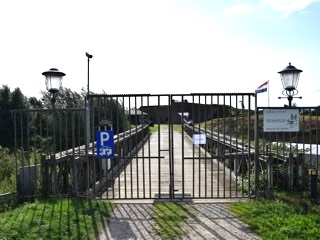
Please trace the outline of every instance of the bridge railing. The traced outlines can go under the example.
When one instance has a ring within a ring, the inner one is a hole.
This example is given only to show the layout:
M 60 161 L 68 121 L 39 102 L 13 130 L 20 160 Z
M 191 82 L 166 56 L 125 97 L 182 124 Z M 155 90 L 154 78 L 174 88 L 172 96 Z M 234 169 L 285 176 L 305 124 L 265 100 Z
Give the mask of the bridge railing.
M 24 176 L 20 183 L 18 194 L 20 198 L 33 198 L 38 195 L 46 196 L 65 195 L 95 195 L 111 183 L 142 145 L 145 140 L 149 137 L 149 125 L 140 125 L 127 131 L 114 136 L 115 152 L 115 157 L 107 159 L 97 158 L 95 148 L 96 142 L 89 143 L 88 152 L 85 145 L 80 146 L 50 155 L 43 154 L 41 157 L 41 163 L 34 166 L 27 166 L 20 168 L 20 172 L 19 176 Z M 40 181 L 40 189 L 36 188 L 35 181 Z M 40 171 L 40 174 L 33 174 L 34 171 Z M 39 179 L 33 177 L 38 175 Z

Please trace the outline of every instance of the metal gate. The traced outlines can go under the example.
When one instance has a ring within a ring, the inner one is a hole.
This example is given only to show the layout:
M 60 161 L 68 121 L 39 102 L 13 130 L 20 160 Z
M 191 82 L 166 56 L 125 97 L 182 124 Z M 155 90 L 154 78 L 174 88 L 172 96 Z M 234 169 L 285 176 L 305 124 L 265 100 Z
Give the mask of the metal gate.
M 115 134 L 115 147 L 116 157 L 108 159 L 97 159 L 93 162 L 95 186 L 91 188 L 91 194 L 97 197 L 112 199 L 195 198 L 221 198 L 248 197 L 254 194 L 254 152 L 253 141 L 254 102 L 252 98 L 255 94 L 200 94 L 178 95 L 93 95 L 89 95 L 90 123 L 90 142 L 94 142 L 94 132 L 98 129 L 112 129 Z M 92 156 L 96 155 L 92 150 Z
M 42 195 L 65 195 L 86 196 L 104 199 L 148 199 L 227 198 L 250 197 L 255 195 L 256 165 L 254 161 L 254 130 L 255 100 L 253 93 L 234 93 L 218 94 L 214 94 L 140 95 L 88 95 L 85 109 L 69 109 L 13 111 L 15 128 L 16 162 L 20 196 L 24 197 Z M 115 157 L 110 158 L 97 158 L 96 134 L 97 130 L 113 130 L 114 136 Z

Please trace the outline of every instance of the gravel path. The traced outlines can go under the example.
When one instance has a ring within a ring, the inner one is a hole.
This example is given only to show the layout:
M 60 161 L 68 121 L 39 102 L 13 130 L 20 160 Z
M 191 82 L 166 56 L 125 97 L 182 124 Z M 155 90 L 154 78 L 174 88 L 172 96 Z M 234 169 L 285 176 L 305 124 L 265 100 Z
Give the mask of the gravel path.
M 182 229 L 185 235 L 178 239 L 202 239 L 206 240 L 211 239 L 224 239 L 228 240 L 237 239 L 243 239 L 247 240 L 252 239 L 261 239 L 250 231 L 250 228 L 245 224 L 236 218 L 233 214 L 228 211 L 227 206 L 229 203 L 217 202 L 219 203 L 183 203 L 189 210 Z M 151 203 L 116 203 L 113 215 L 109 218 L 109 222 L 107 227 L 100 237 L 100 240 L 109 239 L 117 240 L 140 239 L 162 239 L 155 234 L 155 225 L 151 216 L 153 204 Z

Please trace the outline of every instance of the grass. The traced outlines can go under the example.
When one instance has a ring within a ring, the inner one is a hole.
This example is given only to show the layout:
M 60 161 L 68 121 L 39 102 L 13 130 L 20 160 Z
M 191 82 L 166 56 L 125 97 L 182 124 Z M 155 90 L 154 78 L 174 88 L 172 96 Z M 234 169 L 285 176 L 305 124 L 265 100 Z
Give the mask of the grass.
M 102 229 L 106 224 L 106 218 L 112 213 L 112 204 L 108 202 L 102 201 L 75 199 L 48 199 L 24 204 L 13 210 L 0 214 L 0 239 L 57 239 L 61 240 L 66 239 L 97 239 Z
M 153 218 L 155 222 L 157 234 L 163 239 L 173 239 L 178 238 L 184 235 L 184 232 L 182 228 L 183 224 L 187 217 L 186 208 L 179 204 L 170 202 L 166 202 L 168 203 L 162 203 L 156 204 L 154 205 Z
M 320 239 L 320 206 L 312 204 L 309 199 L 302 195 L 281 193 L 276 195 L 274 199 L 270 200 L 266 199 L 253 200 L 248 202 L 243 202 L 235 203 L 230 205 L 230 210 L 236 214 L 240 219 L 250 225 L 252 230 L 256 233 L 263 239 L 297 239 L 301 240 L 306 239 Z
M 24 204 L 12 210 L 0 214 L 0 239 L 72 239 L 97 239 L 102 229 L 106 228 L 108 219 L 114 207 L 109 201 L 77 199 L 46 199 Z M 250 200 L 246 202 L 239 202 L 230 204 L 229 209 L 240 219 L 250 225 L 252 230 L 263 239 L 297 239 L 301 240 L 308 239 L 320 239 L 320 206 L 312 203 L 305 195 L 282 193 L 277 193 L 273 199 L 266 199 Z M 163 239 L 179 239 L 185 235 L 184 225 L 188 220 L 188 215 L 189 211 L 186 205 L 172 202 L 154 204 L 152 216 L 156 226 L 156 233 Z

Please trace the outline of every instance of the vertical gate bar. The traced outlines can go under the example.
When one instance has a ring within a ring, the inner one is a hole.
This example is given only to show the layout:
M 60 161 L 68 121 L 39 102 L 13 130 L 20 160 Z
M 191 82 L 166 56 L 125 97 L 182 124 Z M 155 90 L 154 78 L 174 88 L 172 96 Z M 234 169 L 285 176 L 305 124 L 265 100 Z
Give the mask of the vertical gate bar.
M 95 142 L 95 134 L 96 130 L 94 124 L 94 119 L 92 122 L 92 129 L 91 133 L 92 139 L 91 138 L 92 146 L 92 153 L 90 161 L 92 161 L 92 182 L 91 184 L 93 188 L 93 197 L 96 197 L 96 165 L 95 148 L 94 144 Z M 100 105 L 99 108 L 97 119 L 99 122 L 100 114 Z M 94 99 L 92 99 L 93 101 L 91 102 L 94 102 Z
M 198 159 L 198 170 L 199 174 L 198 179 L 198 198 L 202 197 L 201 196 L 201 167 L 200 156 Z M 201 111 L 200 107 L 201 97 L 199 94 L 198 99 L 197 107 L 198 123 L 198 128 L 199 130 L 198 134 L 201 134 L 200 128 L 201 120 Z M 201 153 L 200 147 L 201 149 L 200 144 L 198 144 L 197 151 L 198 155 L 201 156 L 200 151 Z
M 103 102 L 99 104 L 99 109 L 102 107 L 105 109 L 104 114 L 105 117 L 108 121 L 108 117 L 110 121 L 110 127 L 112 131 L 113 127 L 112 110 L 112 97 L 105 96 L 104 98 L 103 96 Z M 115 191 L 116 193 L 115 185 L 115 181 L 114 181 L 116 176 L 114 175 L 116 174 L 114 170 L 115 166 L 115 159 L 113 158 L 108 158 L 110 162 L 111 168 L 111 178 L 110 176 L 111 183 L 112 199 L 114 199 L 116 198 Z M 120 198 L 120 195 L 118 195 L 118 198 Z M 106 127 L 107 126 L 103 127 L 106 128 Z M 100 106 L 101 104 L 102 106 Z
M 211 120 L 210 121 L 210 136 L 212 139 L 210 143 L 210 155 L 211 155 L 210 159 L 211 179 L 210 178 L 211 182 L 211 198 L 213 198 L 213 162 L 214 152 L 213 154 L 214 148 L 213 131 L 213 124 L 214 112 L 214 108 L 212 107 L 210 109 Z M 212 94 L 210 98 L 211 102 L 211 106 L 214 106 L 213 105 L 213 96 Z M 218 119 L 218 116 L 217 117 Z
M 254 190 L 256 199 L 258 196 L 258 187 L 259 175 L 258 170 L 259 152 L 259 142 L 258 125 L 259 121 L 257 107 L 258 98 L 258 94 L 255 94 L 255 119 L 254 123 L 255 128 L 254 132 L 255 138 L 255 147 L 254 166 L 254 174 L 255 174 L 254 178 L 255 184 L 255 188 Z M 249 176 L 249 186 L 251 186 L 250 177 L 250 173 Z M 251 139 L 249 134 L 249 144 Z M 249 153 L 250 151 L 250 143 L 249 145 Z M 249 188 L 249 195 L 250 193 L 251 192 Z M 249 118 L 249 122 L 250 124 L 250 120 Z M 250 103 L 250 100 L 249 101 Z
M 142 175 L 143 187 L 142 185 L 143 191 L 143 196 L 144 200 L 146 198 L 145 185 L 145 160 L 144 156 L 145 157 L 144 149 L 144 145 L 143 143 L 141 151 L 142 155 Z M 145 122 L 145 118 L 143 113 L 141 111 L 142 121 L 142 126 L 144 129 Z M 141 96 L 141 106 L 143 106 L 143 96 Z M 142 135 L 142 140 L 144 144 L 144 135 Z
M 303 145 L 303 150 L 305 147 L 304 145 L 305 141 L 305 132 L 306 131 L 302 130 L 302 140 L 301 138 Z M 305 123 L 305 114 L 303 114 L 302 117 L 302 125 L 306 124 Z M 306 152 L 305 154 L 305 152 L 301 153 L 303 154 L 303 159 L 305 159 Z M 312 112 L 310 110 L 312 109 L 309 109 L 310 113 Z
M 90 120 L 91 116 L 93 118 L 94 113 L 94 109 L 92 107 L 90 110 L 90 104 L 91 100 L 87 94 L 85 101 L 86 102 L 85 117 L 85 149 L 86 173 L 86 184 L 87 192 L 86 190 L 87 197 L 89 194 L 89 185 L 90 187 L 89 180 L 89 158 L 88 153 L 90 141 L 90 137 L 88 133 L 89 133 L 90 129 Z
M 310 114 L 309 127 L 310 125 L 309 130 L 309 141 L 310 145 L 309 143 L 310 155 L 310 159 L 313 158 L 314 153 L 312 151 L 313 147 L 312 149 L 312 142 L 313 144 L 312 137 L 312 130 L 313 132 L 312 123 L 313 112 L 310 108 Z M 298 146 L 296 149 L 297 153 L 295 154 L 298 155 Z M 316 163 L 314 167 L 316 167 L 317 163 Z M 318 176 L 318 171 L 317 174 Z
M 111 126 L 108 127 L 111 129 L 106 129 L 108 128 L 106 125 L 105 130 L 110 130 L 115 131 L 116 135 L 118 136 L 117 139 L 118 147 L 119 145 L 119 122 L 118 103 L 118 98 L 116 95 L 115 99 L 112 97 L 109 98 L 107 102 L 108 105 L 104 106 L 104 110 L 105 109 L 109 110 L 107 111 L 104 111 L 104 115 L 107 116 L 107 113 L 108 112 L 109 112 L 110 116 Z M 118 189 L 116 189 L 118 192 L 118 198 L 122 198 L 121 193 L 120 182 L 121 184 L 120 173 L 121 173 L 118 165 L 120 165 L 118 160 L 122 159 L 123 155 L 119 149 L 119 146 L 118 149 L 118 158 L 110 158 L 109 157 L 110 161 L 114 161 L 114 166 L 117 166 L 117 170 L 115 178 L 119 179 L 118 180 Z M 103 117 L 106 119 L 107 119 L 107 117 Z M 115 112 L 115 117 L 114 115 Z
M 168 128 L 168 140 L 169 158 L 169 192 L 170 200 L 172 201 L 174 197 L 174 184 L 173 171 L 172 152 L 173 148 L 172 141 L 172 133 L 173 127 L 171 117 L 171 112 L 173 101 L 172 102 L 173 95 L 170 95 L 169 98 L 169 104 L 167 112 L 168 120 L 168 124 L 167 122 Z
M 318 127 L 319 113 L 319 109 L 320 108 L 316 109 L 316 126 L 315 141 L 317 143 L 319 143 L 318 138 Z M 316 165 L 317 173 L 319 173 L 319 147 L 320 146 L 316 145 Z
M 234 161 L 233 171 L 235 176 L 235 197 L 238 197 L 238 175 L 237 171 L 238 167 L 238 163 L 239 157 L 238 152 L 240 149 L 238 149 L 239 145 L 239 129 L 241 129 L 239 126 L 239 117 L 242 117 L 240 116 L 239 115 L 239 108 L 238 104 L 239 100 L 238 99 L 238 95 L 236 95 L 235 99 L 236 104 L 235 123 L 235 134 L 236 142 L 235 140 L 236 146 L 236 153 Z M 241 142 L 241 150 L 240 156 L 243 155 L 243 142 Z M 243 94 L 242 97 L 242 101 L 240 100 L 243 104 Z
M 32 182 L 31 173 L 31 168 L 30 155 L 31 157 L 30 148 L 30 112 L 28 112 L 30 111 L 26 112 L 26 136 L 26 149 L 24 149 L 23 153 L 24 159 L 25 157 L 27 161 L 28 177 L 28 183 L 30 187 Z M 36 176 L 36 165 L 34 160 L 34 167 L 35 169 L 34 173 L 34 177 L 37 177 Z M 32 195 L 36 193 L 34 192 L 28 192 Z M 36 186 L 35 184 L 33 189 L 34 191 Z M 35 178 L 33 179 L 35 180 L 37 179 Z M 36 181 L 34 183 L 36 184 Z M 31 195 L 30 197 L 32 197 Z
M 133 172 L 132 167 L 133 154 L 131 151 L 130 166 L 130 176 L 129 174 L 130 178 L 130 195 L 131 193 L 130 197 L 133 198 L 133 186 L 132 175 L 133 177 L 132 170 Z M 132 132 L 131 127 L 130 125 L 129 130 L 130 144 L 133 144 L 132 139 Z M 131 109 L 132 108 L 131 105 L 131 98 L 129 95 L 129 113 Z M 132 149 L 131 146 L 130 149 Z M 130 123 L 131 125 L 131 122 Z
M 172 175 L 171 173 L 172 179 L 172 197 L 175 198 L 175 168 L 174 149 L 175 151 L 174 146 L 174 122 L 175 124 L 173 117 L 173 110 L 172 112 L 173 106 L 173 95 L 171 95 L 171 102 L 169 114 L 169 120 L 171 128 L 170 131 L 170 136 L 171 142 L 170 146 L 169 150 L 170 148 L 171 165 Z
M 90 180 L 91 180 L 90 175 L 91 173 L 93 176 L 93 171 L 94 171 L 93 167 L 95 155 L 95 149 L 94 145 L 95 139 L 95 124 L 94 126 L 96 116 L 95 115 L 94 107 L 95 101 L 94 103 L 94 98 L 91 98 L 89 103 L 90 105 L 89 109 L 92 109 L 92 120 L 90 121 L 91 127 L 91 131 L 89 131 L 89 147 L 88 145 L 89 149 L 91 144 L 92 147 L 91 152 L 92 153 L 90 158 L 90 156 L 88 156 L 88 160 L 89 178 L 89 188 L 90 190 L 90 185 L 92 184 Z M 98 108 L 100 107 L 100 103 L 98 103 Z
M 161 138 L 160 140 L 161 135 L 159 134 L 161 134 L 160 127 L 160 115 L 158 115 L 157 124 L 158 122 L 158 175 L 159 173 L 158 178 L 158 195 L 160 199 L 161 197 L 161 156 L 160 158 L 161 154 Z M 160 96 L 158 96 L 158 108 L 160 105 Z
M 68 194 L 68 183 L 72 181 L 71 177 L 70 179 L 69 168 L 71 160 L 69 151 L 70 147 L 68 141 L 68 123 L 69 115 L 67 110 L 65 108 L 64 112 L 65 120 L 65 127 L 64 125 L 65 131 L 65 145 L 63 150 L 64 150 L 66 155 L 68 156 L 65 161 L 65 164 L 63 164 L 63 168 L 64 168 L 62 173 L 63 185 L 62 190 L 64 194 Z M 70 113 L 72 113 L 71 111 Z
M 152 190 L 151 191 L 152 187 L 152 183 L 151 178 L 152 180 L 151 168 L 152 170 L 151 165 L 151 151 L 150 147 L 151 149 L 150 140 L 150 132 L 147 134 L 149 134 L 148 139 L 148 158 L 149 170 L 148 168 L 149 174 L 149 180 L 148 178 L 149 184 L 149 198 L 151 198 Z M 148 115 L 150 111 L 149 112 L 150 104 L 150 98 L 151 97 L 147 96 L 147 103 Z M 150 126 L 152 119 L 151 121 L 149 114 L 148 117 L 148 122 L 149 126 Z
M 20 145 L 21 144 L 21 156 L 22 162 L 21 167 L 22 171 L 25 165 L 24 157 L 23 155 L 24 147 L 24 143 L 23 126 L 23 111 L 20 115 L 20 129 L 21 141 Z M 25 179 L 24 172 L 23 170 L 22 173 L 22 179 Z M 23 190 L 22 196 L 24 199 L 25 195 Z
M 127 174 L 126 169 L 127 163 L 127 158 L 124 158 L 127 156 L 127 152 L 126 150 L 123 157 L 124 165 L 124 194 L 125 194 L 124 198 L 127 199 Z M 122 106 L 123 116 L 126 116 L 125 109 L 125 98 L 123 95 L 122 100 Z M 130 123 L 131 125 L 130 116 L 130 108 L 128 110 L 129 121 L 128 125 L 129 130 L 130 128 Z M 123 129 L 126 130 L 125 125 L 125 119 L 123 122 Z M 127 137 L 125 134 L 124 136 L 125 140 Z M 128 99 L 129 103 L 130 101 L 130 96 Z M 129 137 L 130 139 L 130 134 Z M 130 104 L 128 105 L 130 106 Z
M 40 173 L 39 175 L 40 170 L 40 168 L 38 173 L 38 168 L 40 165 L 40 158 L 38 163 L 37 158 L 38 147 L 35 138 L 33 138 L 33 144 L 32 142 L 33 148 L 33 159 L 35 167 L 34 179 L 35 181 L 35 195 L 37 196 L 39 195 L 38 188 L 39 190 L 38 182 L 40 181 Z M 31 136 L 36 136 L 37 134 L 36 120 L 37 118 L 37 112 L 33 112 L 32 117 L 33 121 L 32 122 L 33 127 L 32 125 L 33 130 Z M 39 178 L 39 181 L 38 180 Z
M 250 198 L 252 193 L 251 186 L 251 182 L 252 162 L 253 159 L 253 164 L 254 164 L 256 151 L 256 142 L 254 144 L 254 156 L 252 159 L 251 150 L 251 136 L 250 132 L 251 122 L 251 116 L 250 111 L 248 111 L 247 115 L 248 121 L 247 120 L 248 127 L 247 125 L 248 131 L 248 147 L 247 152 L 248 150 L 247 165 L 247 172 L 246 172 L 248 180 L 248 189 L 247 193 Z M 258 124 L 256 125 L 258 126 L 254 125 L 254 141 L 257 141 L 256 140 L 259 135 L 258 129 L 259 125 L 259 113 L 258 109 L 255 109 L 254 118 L 254 124 Z M 251 99 L 249 96 L 248 103 L 248 109 L 251 109 L 250 101 Z M 255 99 L 255 102 L 257 102 L 257 99 Z M 255 97 L 257 96 L 256 94 Z
M 196 161 L 197 168 L 195 167 L 196 170 L 198 167 L 198 175 L 197 184 L 198 192 L 197 197 L 200 198 L 201 196 L 201 172 L 200 157 L 196 157 L 197 163 Z M 196 100 L 197 102 L 196 108 L 197 122 L 197 127 L 198 131 L 197 134 L 201 134 L 200 127 L 201 118 L 200 117 L 201 112 L 200 111 L 200 96 L 199 94 Z M 196 152 L 199 156 L 200 151 L 200 147 L 199 143 L 197 146 L 195 144 L 193 145 L 197 148 L 195 154 Z
M 76 165 L 79 170 L 78 172 L 77 170 L 76 180 L 77 178 L 77 193 L 78 193 L 80 189 L 81 193 L 83 193 L 83 184 L 79 184 L 85 182 L 85 174 L 83 174 L 83 169 L 85 158 L 85 154 L 83 151 L 83 147 L 85 144 L 85 133 L 83 130 L 83 126 L 85 126 L 85 108 L 84 108 L 77 113 L 78 119 L 77 124 L 76 126 L 78 130 L 77 133 L 78 133 L 77 142 L 75 139 L 76 146 L 78 146 L 78 149 L 77 154 L 78 160 L 76 163 Z M 84 178 L 84 181 L 81 180 Z
M 72 148 L 72 154 L 70 172 L 71 170 L 71 179 L 72 187 L 71 194 L 76 195 L 78 192 L 78 186 L 77 169 L 77 165 L 75 151 L 76 145 L 75 140 L 76 138 L 75 127 L 76 129 L 75 124 L 76 112 L 72 112 L 71 119 L 71 130 L 72 136 L 71 140 Z M 80 117 L 78 114 L 78 119 L 80 119 Z M 80 144 L 77 145 L 80 146 Z M 80 129 L 79 127 L 78 129 Z M 80 161 L 80 158 L 79 159 Z
M 17 143 L 18 145 L 17 140 L 17 114 L 19 113 L 15 112 L 13 113 L 13 117 L 14 133 L 14 154 L 15 164 L 15 168 L 16 176 L 18 176 L 18 163 L 17 150 L 18 148 Z
M 238 167 L 239 171 L 238 175 L 239 179 L 241 182 L 241 189 L 239 189 L 239 185 L 237 184 L 237 192 L 240 191 L 239 194 L 241 194 L 241 197 L 244 197 L 243 184 L 244 177 L 244 173 L 245 169 L 243 165 L 246 160 L 246 151 L 249 154 L 248 150 L 245 143 L 245 137 L 246 133 L 244 132 L 245 126 L 245 107 L 244 102 L 245 104 L 245 99 L 243 95 L 242 94 L 241 117 L 241 124 L 240 122 L 241 130 L 241 138 L 242 150 L 242 154 L 240 158 L 239 159 L 239 165 Z M 246 104 L 248 107 L 248 112 L 250 112 L 249 104 L 247 102 Z M 247 131 L 247 134 L 250 134 L 250 125 Z M 250 98 L 250 96 L 247 96 L 247 98 Z M 248 145 L 251 144 L 249 141 Z M 238 183 L 238 179 L 237 178 L 237 183 Z
M 208 158 L 207 153 L 208 149 L 207 146 L 208 142 L 207 144 L 207 124 L 208 116 L 207 111 L 208 113 L 207 104 L 207 95 L 205 95 L 204 98 L 205 98 L 205 102 L 204 117 L 205 123 L 204 121 L 205 136 L 206 140 L 205 147 L 205 175 L 204 179 L 205 183 L 205 198 L 207 198 L 207 156 Z
M 226 156 L 225 158 L 226 150 L 227 150 L 226 147 L 226 97 L 224 94 L 223 99 L 223 107 L 224 105 L 223 112 L 223 117 L 224 115 L 223 122 L 223 141 L 224 145 L 223 150 L 223 183 L 223 196 L 225 199 L 226 189 L 225 187 L 226 183 Z
M 31 175 L 30 162 L 29 152 L 30 148 L 30 144 L 29 143 L 30 137 L 29 118 L 29 112 L 26 112 L 26 149 L 23 149 L 23 156 L 26 160 L 27 162 L 28 176 L 32 176 Z M 29 177 L 28 178 L 28 184 L 32 183 L 31 182 L 31 178 Z
M 184 97 L 182 94 L 181 99 L 181 108 L 180 110 L 182 115 L 181 116 L 181 133 L 182 137 L 181 142 L 181 154 L 182 162 L 181 166 L 182 170 L 182 198 L 186 197 L 185 196 L 185 173 L 184 166 L 185 162 L 184 147 L 184 111 L 185 113 L 184 106 Z
M 232 115 L 233 117 L 232 108 L 232 95 L 230 95 L 229 98 L 229 127 L 229 139 L 230 148 L 229 153 L 233 154 L 232 153 L 232 125 L 233 127 L 232 120 Z M 232 168 L 231 161 L 232 163 L 232 158 L 230 155 L 228 167 L 229 169 L 229 197 L 231 197 L 232 189 Z
M 111 130 L 114 130 L 117 136 L 117 146 L 118 158 L 114 158 L 114 161 L 117 161 L 118 169 L 118 174 L 117 172 L 118 180 L 118 192 L 119 198 L 122 198 L 121 193 L 121 170 L 124 166 L 123 164 L 122 166 L 122 162 L 124 158 L 123 147 L 120 147 L 120 140 L 119 136 L 121 127 L 120 126 L 120 112 L 117 111 L 120 109 L 119 102 L 119 98 L 117 95 L 115 103 L 116 119 L 116 129 L 112 128 Z M 111 121 L 113 124 L 114 120 L 114 116 L 112 108 L 110 111 L 111 117 Z M 111 104 L 110 104 L 111 106 L 113 105 Z M 108 161 L 108 159 L 105 160 Z M 120 167 L 121 165 L 121 169 Z
M 219 190 L 220 184 L 220 163 L 222 151 L 220 143 L 220 108 L 219 110 L 219 116 L 217 120 L 217 132 L 218 136 L 217 143 L 217 196 L 219 199 L 220 195 L 220 188 Z M 218 94 L 217 99 L 217 105 L 220 106 L 220 97 Z
M 135 152 L 136 166 L 136 186 L 137 188 L 136 197 L 139 198 L 139 161 L 137 148 L 135 148 Z M 137 114 L 137 96 L 134 97 L 135 111 L 135 144 L 137 147 L 138 141 L 138 136 L 137 132 L 138 128 L 137 128 L 139 121 L 138 123 Z
M 193 143 L 192 146 L 192 196 L 195 197 L 195 147 Z M 195 105 L 194 107 L 195 103 L 195 95 L 192 95 L 192 115 L 194 119 L 195 120 Z M 195 129 L 195 122 L 194 120 L 194 123 L 192 127 L 192 132 L 194 135 Z

